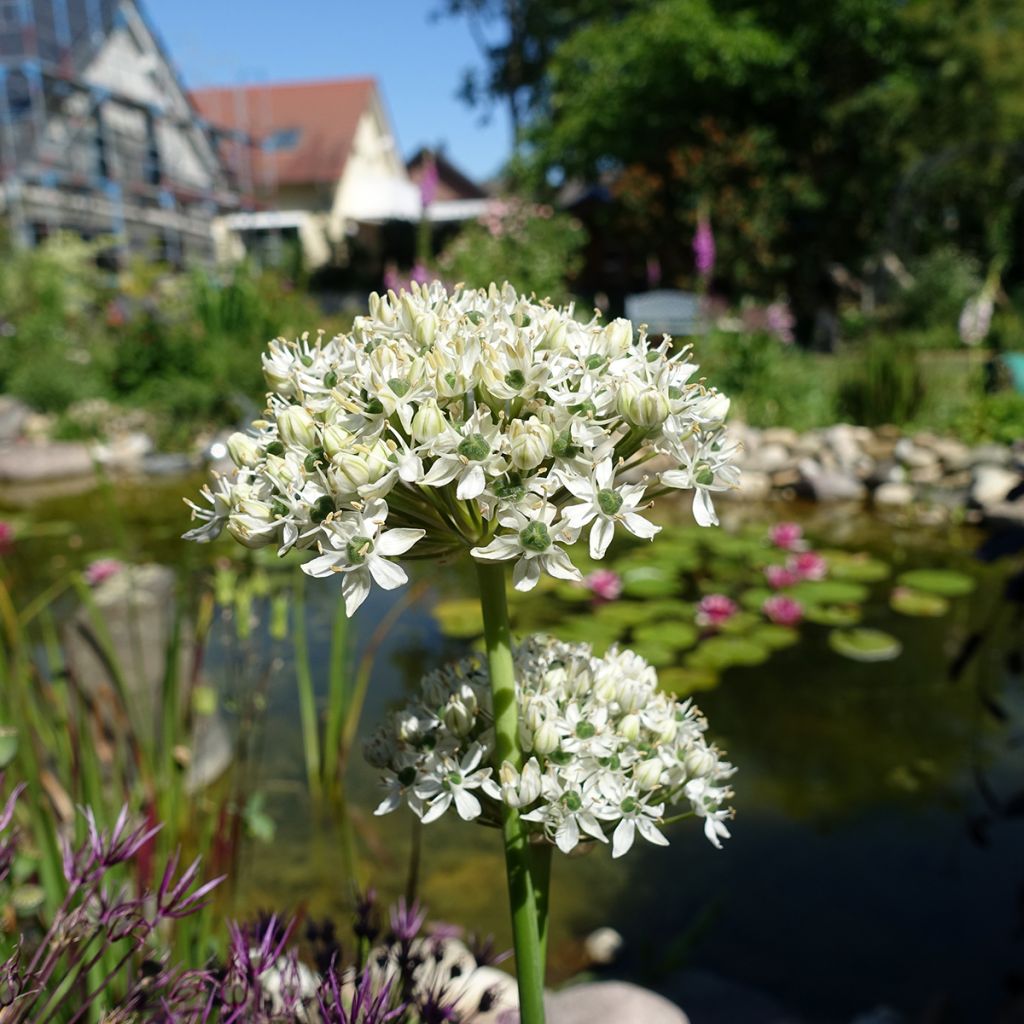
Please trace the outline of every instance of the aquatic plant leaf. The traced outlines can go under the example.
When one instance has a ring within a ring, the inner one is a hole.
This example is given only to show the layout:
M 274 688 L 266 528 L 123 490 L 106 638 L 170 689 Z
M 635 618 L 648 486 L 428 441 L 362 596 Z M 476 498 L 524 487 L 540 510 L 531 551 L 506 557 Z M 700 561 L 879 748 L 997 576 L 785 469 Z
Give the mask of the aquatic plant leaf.
M 859 583 L 826 579 L 818 581 L 806 580 L 784 589 L 784 593 L 800 601 L 805 605 L 816 604 L 828 604 L 841 605 L 861 603 L 868 598 L 869 592 L 867 587 Z
M 898 582 L 902 585 L 917 590 L 939 595 L 945 597 L 957 597 L 967 595 L 975 589 L 975 581 L 970 576 L 953 570 L 935 569 L 920 569 L 904 572 L 898 578 Z
M 662 669 L 658 674 L 659 688 L 679 696 L 686 696 L 695 692 L 711 690 L 718 685 L 719 677 L 714 670 L 681 666 Z
M 906 587 L 897 587 L 892 592 L 890 599 L 890 607 L 898 613 L 914 617 L 939 617 L 947 613 L 950 607 L 949 600 L 941 595 L 913 589 Z
M 719 670 L 734 666 L 755 666 L 764 663 L 770 655 L 769 648 L 746 637 L 717 635 L 699 644 L 697 648 L 686 657 L 685 666 L 693 668 Z
M 891 574 L 891 568 L 887 563 L 863 553 L 852 553 L 840 551 L 821 552 L 828 565 L 829 578 L 836 580 L 863 583 L 874 583 L 888 578 Z
M 670 645 L 652 640 L 644 642 L 635 643 L 632 648 L 635 652 L 657 668 L 674 665 L 677 659 L 677 651 Z
M 765 600 L 772 596 L 773 591 L 766 587 L 754 587 L 743 592 L 739 597 L 739 601 L 742 606 L 750 610 L 759 611 Z
M 645 598 L 660 598 L 667 597 L 677 592 L 679 584 L 675 576 L 655 567 L 645 567 L 647 568 L 630 570 L 624 577 L 623 592 L 630 597 Z
M 772 650 L 780 650 L 795 645 L 801 637 L 798 630 L 790 627 L 769 623 L 765 623 L 754 628 L 747 638 Z
M 808 621 L 820 625 L 835 627 L 847 627 L 857 625 L 862 619 L 862 609 L 857 605 L 824 605 L 808 604 L 804 611 L 804 618 Z
M 636 643 L 642 644 L 649 643 L 668 647 L 674 651 L 685 650 L 694 646 L 698 638 L 698 629 L 692 622 L 679 622 L 661 621 L 637 627 L 633 632 L 633 637 Z
M 719 626 L 719 632 L 734 635 L 748 633 L 763 621 L 760 615 L 752 611 L 738 611 Z
M 857 628 L 844 630 L 836 629 L 829 634 L 829 645 L 836 653 L 856 661 L 867 662 L 877 662 L 895 659 L 902 652 L 902 644 L 897 638 L 880 630 L 865 628 Z
M 450 599 L 438 603 L 432 608 L 432 613 L 442 633 L 449 637 L 457 639 L 469 639 L 480 635 L 483 630 L 482 616 L 478 599 Z

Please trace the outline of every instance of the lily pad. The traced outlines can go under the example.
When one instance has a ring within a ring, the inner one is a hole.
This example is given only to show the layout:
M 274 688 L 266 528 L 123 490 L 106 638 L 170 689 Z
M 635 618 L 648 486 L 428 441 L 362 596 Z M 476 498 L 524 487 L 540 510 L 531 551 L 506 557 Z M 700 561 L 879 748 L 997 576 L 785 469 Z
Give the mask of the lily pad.
M 596 646 L 600 643 L 608 644 L 616 638 L 610 634 L 606 625 L 598 621 L 593 616 L 571 616 L 552 628 L 559 638 L 568 641 L 589 643 Z
M 671 646 L 664 643 L 651 640 L 651 641 L 637 643 L 632 647 L 636 653 L 657 668 L 674 665 L 677 659 L 677 651 Z
M 702 642 L 685 660 L 686 667 L 719 670 L 734 666 L 754 666 L 762 664 L 768 659 L 770 652 L 767 647 L 748 638 L 719 635 Z
M 480 635 L 483 631 L 482 615 L 478 601 L 474 599 L 452 599 L 439 602 L 433 607 L 432 612 L 443 634 L 456 639 L 469 639 Z
M 896 587 L 890 597 L 890 605 L 893 610 L 901 614 L 914 617 L 939 617 L 947 613 L 950 607 L 949 600 L 941 595 L 913 589 L 906 587 Z
M 753 611 L 759 611 L 766 599 L 773 595 L 773 591 L 765 587 L 754 587 L 743 592 L 739 597 L 739 601 L 742 606 Z
M 951 598 L 963 596 L 973 591 L 976 583 L 970 576 L 953 570 L 933 569 L 919 569 L 902 573 L 897 580 L 900 584 L 912 589 Z
M 652 567 L 634 569 L 625 574 L 623 590 L 627 596 L 639 598 L 663 598 L 677 593 L 679 584 L 675 577 L 658 568 Z
M 832 604 L 836 605 L 855 604 L 865 601 L 869 595 L 868 588 L 862 584 L 853 582 L 833 580 L 807 580 L 784 589 L 784 593 L 800 601 L 806 605 L 815 604 Z
M 867 662 L 878 662 L 892 660 L 899 656 L 902 650 L 902 644 L 897 638 L 880 630 L 865 628 L 843 630 L 835 629 L 829 634 L 829 645 L 836 653 L 856 661 Z
M 808 604 L 804 610 L 804 616 L 807 621 L 820 625 L 835 627 L 847 627 L 857 625 L 862 619 L 862 609 L 857 605 L 824 605 Z
M 616 600 L 599 606 L 593 611 L 592 616 L 595 620 L 607 624 L 608 628 L 617 630 L 624 630 L 636 624 L 647 621 L 651 617 L 645 602 Z
M 587 586 L 577 583 L 566 582 L 560 584 L 555 588 L 554 592 L 558 599 L 564 602 L 571 603 L 579 603 L 586 604 L 593 600 L 594 594 Z
M 666 646 L 675 651 L 685 650 L 694 646 L 698 638 L 698 631 L 694 623 L 661 621 L 638 627 L 633 632 L 634 640 L 639 644 L 651 643 Z
M 888 578 L 891 574 L 891 568 L 887 563 L 863 553 L 851 553 L 839 551 L 823 553 L 828 565 L 829 575 L 832 580 L 862 583 L 874 583 Z
M 658 671 L 659 689 L 680 696 L 685 696 L 695 692 L 711 690 L 718 685 L 719 679 L 718 674 L 709 669 L 686 667 L 671 667 Z
M 754 628 L 750 633 L 748 638 L 752 641 L 762 645 L 772 650 L 780 650 L 796 644 L 799 640 L 799 632 L 795 629 L 777 624 L 765 623 Z
M 738 611 L 720 625 L 719 632 L 734 635 L 747 633 L 763 621 L 759 615 L 751 611 Z

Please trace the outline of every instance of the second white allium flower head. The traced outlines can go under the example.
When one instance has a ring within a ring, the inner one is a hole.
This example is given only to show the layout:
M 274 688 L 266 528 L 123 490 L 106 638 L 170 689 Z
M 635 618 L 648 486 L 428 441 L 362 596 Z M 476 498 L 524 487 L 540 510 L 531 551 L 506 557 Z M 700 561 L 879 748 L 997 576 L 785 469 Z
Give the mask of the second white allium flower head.
M 297 547 L 321 552 L 302 568 L 312 575 L 341 575 L 349 615 L 365 600 L 371 580 L 387 590 L 402 584 L 406 576 L 388 557 L 437 558 L 468 549 L 477 560 L 513 561 L 516 588 L 530 590 L 544 572 L 563 578 L 580 578 L 565 549 L 588 529 L 592 557 L 602 557 L 617 528 L 647 539 L 659 529 L 644 518 L 652 497 L 669 487 L 694 491 L 694 516 L 702 526 L 717 522 L 709 494 L 735 486 L 738 476 L 723 425 L 728 399 L 692 378 L 698 368 L 666 337 L 655 342 L 624 320 L 578 322 L 571 307 L 560 309 L 519 296 L 511 286 L 449 292 L 438 282 L 399 294 L 370 295 L 369 315 L 356 318 L 352 333 L 329 339 L 274 340 L 262 360 L 270 392 L 265 418 L 228 442 L 238 472 L 203 491 L 209 507 L 189 503 L 199 524 L 185 537 L 206 542 L 225 529 L 248 548 L 275 544 L 282 555 Z M 642 466 L 655 455 L 670 468 L 645 476 Z

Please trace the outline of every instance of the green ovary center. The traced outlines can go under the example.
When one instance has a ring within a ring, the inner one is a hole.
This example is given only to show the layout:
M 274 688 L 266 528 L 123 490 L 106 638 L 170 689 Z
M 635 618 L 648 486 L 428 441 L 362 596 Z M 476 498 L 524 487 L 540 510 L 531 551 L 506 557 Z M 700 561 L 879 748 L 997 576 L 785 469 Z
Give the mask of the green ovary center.
M 347 549 L 348 558 L 351 563 L 358 564 L 365 562 L 367 556 L 373 549 L 373 543 L 368 537 L 355 537 L 348 542 Z
M 551 545 L 551 540 L 549 532 L 545 524 L 540 522 L 533 522 L 521 531 L 519 535 L 520 541 L 525 549 L 539 553 L 547 551 Z
M 480 461 L 486 458 L 490 453 L 490 446 L 485 437 L 479 433 L 474 433 L 463 440 L 457 447 L 458 454 L 471 461 Z
M 622 506 L 623 502 L 622 496 L 613 490 L 607 489 L 603 489 L 597 492 L 597 503 L 603 513 L 609 516 L 616 514 Z

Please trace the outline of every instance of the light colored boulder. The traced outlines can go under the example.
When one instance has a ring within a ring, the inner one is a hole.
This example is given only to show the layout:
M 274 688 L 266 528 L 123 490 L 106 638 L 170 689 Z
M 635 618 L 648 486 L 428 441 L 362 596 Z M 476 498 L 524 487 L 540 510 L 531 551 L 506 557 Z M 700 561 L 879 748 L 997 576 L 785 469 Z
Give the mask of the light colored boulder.
M 827 469 L 813 459 L 805 459 L 800 462 L 799 467 L 803 483 L 808 488 L 815 499 L 821 501 L 850 501 L 863 499 L 867 490 L 863 483 L 845 471 Z
M 689 1024 L 689 1018 L 678 1006 L 663 997 L 636 985 L 617 981 L 582 983 L 545 996 L 547 1024 Z
M 1023 481 L 1020 474 L 1003 466 L 983 464 L 975 467 L 970 494 L 972 500 L 983 507 L 1006 500 L 1011 490 Z
M 17 440 L 22 434 L 26 421 L 32 412 L 31 408 L 19 399 L 8 395 L 0 395 L 0 443 L 8 443 Z
M 934 466 L 938 464 L 939 458 L 935 452 L 916 445 L 910 438 L 901 438 L 896 444 L 894 450 L 894 457 L 905 466 L 911 469 L 916 469 Z
M 589 960 L 593 964 L 607 965 L 614 961 L 624 945 L 623 937 L 616 929 L 607 926 L 599 928 L 587 935 L 584 941 L 584 950 Z
M 876 505 L 887 507 L 902 507 L 912 504 L 915 498 L 915 491 L 912 485 L 900 482 L 887 482 L 878 487 L 874 493 L 873 498 Z
M 790 465 L 794 459 L 788 448 L 780 444 L 772 443 L 763 445 L 746 453 L 744 461 L 744 466 L 752 470 L 769 473 Z
M 772 488 L 772 481 L 767 473 L 754 470 L 744 470 L 741 475 L 738 488 L 734 491 L 730 492 L 733 496 L 748 500 L 763 500 L 770 495 Z
M 991 443 L 973 448 L 970 453 L 970 465 L 975 468 L 982 465 L 1005 466 L 1009 465 L 1013 458 L 1013 454 L 1010 448 L 999 444 Z
M 95 468 L 88 444 L 72 442 L 53 442 L 36 444 L 21 443 L 0 449 L 0 482 L 15 484 L 33 484 L 47 481 L 93 475 Z

